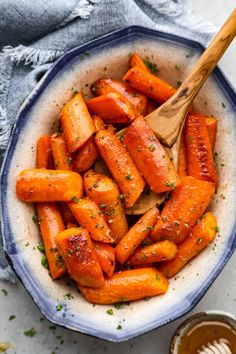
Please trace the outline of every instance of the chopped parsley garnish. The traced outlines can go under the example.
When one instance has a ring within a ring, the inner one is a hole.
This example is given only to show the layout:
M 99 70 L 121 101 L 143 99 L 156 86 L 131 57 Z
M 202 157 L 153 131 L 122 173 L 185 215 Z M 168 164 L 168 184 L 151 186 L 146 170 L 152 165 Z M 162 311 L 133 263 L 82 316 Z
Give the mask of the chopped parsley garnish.
M 151 72 L 153 74 L 157 73 L 158 71 L 157 65 L 153 63 L 147 58 L 144 60 L 144 63 L 146 66 Z
M 114 314 L 112 309 L 110 309 L 106 311 L 108 313 L 106 314 L 113 315 Z
M 63 307 L 61 304 L 58 304 L 56 307 L 57 312 L 58 311 L 61 311 Z
M 127 174 L 129 175 L 126 175 L 126 179 L 129 180 L 133 179 L 132 178 L 131 174 Z
M 224 109 L 226 107 L 224 102 L 221 103 L 221 104 Z
M 122 328 L 122 325 L 119 324 L 116 329 L 119 330 L 123 329 Z
M 70 300 L 74 299 L 74 296 L 70 293 L 66 293 L 66 295 L 65 293 L 63 297 L 66 299 Z
M 33 337 L 36 333 L 36 332 L 33 327 L 29 329 L 24 331 L 24 335 L 29 337 Z
M 45 252 L 45 248 L 43 244 L 40 243 L 37 247 L 38 250 L 43 253 Z
M 73 196 L 71 200 L 77 204 L 79 201 L 79 199 L 75 196 Z
M 155 149 L 155 146 L 154 145 L 150 145 L 149 148 L 149 149 L 152 153 Z
M 164 223 L 167 219 L 167 217 L 166 216 L 162 216 L 162 220 Z
M 8 295 L 8 291 L 6 289 L 2 288 L 1 290 L 4 295 L 7 296 Z
M 180 64 L 176 64 L 175 67 L 176 70 L 179 70 L 180 68 Z
M 12 316 L 9 316 L 8 320 L 10 321 L 15 319 L 17 317 L 14 315 L 10 315 Z
M 197 241 L 198 244 L 201 244 L 202 242 L 202 238 L 198 238 Z
M 106 204 L 100 203 L 99 206 L 101 209 L 105 209 L 106 208 Z
M 43 256 L 41 259 L 41 265 L 42 265 L 47 269 L 49 269 L 49 266 L 48 261 L 46 257 L 47 256 Z
M 216 226 L 215 229 L 216 232 L 219 232 L 219 227 Z
M 176 84 L 177 84 L 177 87 L 179 87 L 183 84 L 182 83 L 179 79 Z
M 122 200 L 124 199 L 124 195 L 123 194 L 119 194 L 118 197 L 121 201 Z
M 33 215 L 32 218 L 33 222 L 37 224 L 38 224 L 38 219 L 36 215 Z
M 69 165 L 72 163 L 72 158 L 70 157 L 68 157 L 67 161 Z

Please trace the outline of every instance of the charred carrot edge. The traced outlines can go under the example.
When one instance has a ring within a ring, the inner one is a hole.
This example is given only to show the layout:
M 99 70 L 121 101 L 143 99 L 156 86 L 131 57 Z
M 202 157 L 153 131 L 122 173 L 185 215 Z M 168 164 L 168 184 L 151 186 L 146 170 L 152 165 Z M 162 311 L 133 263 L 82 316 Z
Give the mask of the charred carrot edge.
M 50 273 L 53 279 L 56 279 L 62 276 L 66 273 L 65 265 L 57 249 L 57 246 L 55 240 L 56 235 L 60 232 L 64 230 L 64 225 L 58 206 L 54 203 L 37 203 L 36 206 L 37 214 L 37 218 L 39 225 L 44 245 L 47 259 L 49 267 Z
M 92 288 L 97 288 L 102 286 L 105 284 L 103 274 L 100 266 L 97 260 L 93 247 L 92 243 L 87 230 L 78 227 L 76 228 L 67 229 L 63 231 L 58 233 L 56 237 L 56 242 L 66 265 L 70 275 L 79 285 L 88 286 Z
M 96 134 L 95 139 L 98 148 L 100 153 L 106 164 L 110 172 L 117 184 L 122 194 L 123 194 L 126 207 L 131 207 L 136 201 L 142 192 L 145 185 L 145 183 L 131 158 L 121 143 L 114 134 L 109 131 L 101 131 Z
M 126 98 L 128 102 L 132 105 L 133 109 L 136 111 L 136 115 L 144 115 L 146 114 L 147 104 L 147 100 L 146 96 L 134 90 L 124 83 L 119 81 L 108 79 L 100 79 L 98 80 L 92 84 L 92 92 L 97 96 L 106 94 L 114 92 L 119 94 Z
M 81 226 L 87 229 L 90 235 L 93 240 L 108 243 L 115 243 L 116 241 L 115 237 L 112 234 L 110 229 L 107 224 L 103 214 L 96 204 L 89 197 L 85 197 L 80 199 L 75 202 L 68 203 L 69 206 L 74 216 L 78 222 Z
M 52 155 L 53 157 L 55 169 L 60 170 L 72 170 L 72 158 L 70 154 L 68 152 L 65 141 L 62 135 L 58 135 L 57 132 L 50 137 L 51 143 Z
M 68 201 L 72 200 L 72 198 L 80 198 L 83 193 L 83 182 L 81 176 L 75 172 L 58 170 L 34 169 L 28 169 L 24 170 L 19 174 L 16 185 L 16 192 L 19 199 L 25 202 L 45 202 Z
M 210 182 L 199 180 L 190 176 L 182 177 L 182 183 L 172 193 L 170 198 L 166 203 L 162 211 L 159 219 L 150 235 L 152 239 L 159 241 L 167 239 L 177 243 L 179 243 L 183 241 L 189 233 L 196 221 L 202 216 L 212 197 L 215 191 L 214 185 Z
M 139 249 L 130 257 L 127 263 L 129 266 L 146 265 L 150 263 L 161 262 L 161 261 L 170 260 L 176 257 L 178 250 L 177 251 L 177 246 L 172 242 L 168 240 L 164 240 L 166 241 L 159 242 Z
M 121 264 L 124 264 L 129 257 L 141 243 L 148 235 L 156 222 L 159 216 L 159 212 L 157 208 L 152 208 L 143 215 L 138 221 L 119 242 L 115 249 L 116 260 Z
M 115 252 L 114 248 L 107 244 L 101 242 L 97 242 L 93 241 L 93 245 L 94 251 L 96 255 L 98 261 L 104 273 L 105 273 L 110 277 L 113 275 L 115 267 Z
M 215 143 L 216 139 L 217 127 L 217 119 L 213 117 L 207 117 L 205 118 L 206 124 L 206 126 L 209 137 L 210 142 L 212 150 L 214 150 Z
M 94 126 L 93 121 L 89 113 L 86 105 L 80 92 L 73 97 L 63 108 L 60 114 L 60 117 L 65 140 L 67 145 L 68 150 L 71 154 L 84 145 L 85 142 L 92 136 L 95 131 L 95 127 Z
M 87 171 L 95 162 L 98 156 L 98 151 L 95 143 L 93 137 L 92 137 L 77 151 L 74 157 L 73 165 L 73 169 L 77 172 L 79 173 L 83 173 Z
M 159 268 L 161 272 L 162 272 L 169 278 L 173 277 L 177 273 L 193 258 L 197 255 L 211 243 L 216 235 L 217 225 L 216 219 L 212 213 L 207 212 L 201 220 L 193 228 L 189 236 L 179 245 L 178 249 L 178 253 L 175 259 L 162 263 Z
M 149 71 L 145 64 L 138 54 L 136 53 L 134 53 L 130 56 L 129 61 L 129 67 L 131 68 L 137 66 L 144 70 L 145 71 L 149 72 Z
M 105 280 L 105 286 L 98 289 L 93 289 L 86 287 L 80 287 L 80 290 L 87 300 L 92 303 L 101 304 L 111 304 L 126 301 L 132 301 L 154 296 L 165 293 L 168 289 L 168 282 L 165 276 L 154 268 L 144 268 L 140 269 L 127 270 L 122 272 L 116 273 L 110 278 Z
M 175 169 L 173 164 L 164 149 L 147 123 L 144 118 L 140 116 L 132 123 L 125 133 L 124 144 L 142 175 L 154 193 L 160 193 L 173 190 L 177 186 L 179 185 L 181 181 Z
M 39 138 L 37 142 L 37 156 L 36 167 L 39 168 L 52 168 L 52 154 L 51 147 L 50 136 L 48 135 L 44 135 Z
M 185 125 L 186 131 L 186 147 L 188 166 L 188 174 L 198 179 L 208 181 L 213 183 L 217 185 L 218 180 L 210 141 L 206 126 L 205 117 L 199 114 L 190 112 L 187 117 Z
M 99 207 L 103 213 L 106 220 L 111 230 L 112 234 L 115 238 L 117 243 L 128 231 L 128 227 L 124 210 L 122 204 L 121 200 L 123 197 L 119 192 L 118 188 L 115 182 L 110 178 L 104 175 L 99 174 L 93 171 L 94 170 L 89 170 L 84 176 L 84 185 L 86 193 Z
M 147 96 L 155 100 L 159 103 L 163 103 L 169 99 L 177 90 L 163 80 L 141 68 L 136 66 L 128 70 L 123 79 L 128 85 L 137 90 L 143 93 Z
M 114 92 L 95 97 L 90 99 L 86 101 L 87 106 L 91 114 L 99 115 L 105 123 L 129 123 L 136 118 L 136 113 L 133 108 L 133 107 L 125 97 L 116 92 Z

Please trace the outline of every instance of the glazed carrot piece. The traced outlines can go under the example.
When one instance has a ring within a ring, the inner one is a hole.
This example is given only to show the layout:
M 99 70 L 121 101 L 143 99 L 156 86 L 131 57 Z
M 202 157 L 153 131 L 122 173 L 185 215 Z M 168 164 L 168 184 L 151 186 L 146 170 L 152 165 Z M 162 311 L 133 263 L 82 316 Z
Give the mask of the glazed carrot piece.
M 114 92 L 119 94 L 126 98 L 129 103 L 131 104 L 137 115 L 145 115 L 147 106 L 147 97 L 142 94 L 132 89 L 127 85 L 124 83 L 115 80 L 107 79 L 100 79 L 98 80 L 92 84 L 92 92 L 97 96 L 98 96 L 110 93 L 114 93 Z
M 180 184 L 180 179 L 175 169 L 166 152 L 143 117 L 139 116 L 130 126 L 125 133 L 124 139 L 124 143 L 133 160 L 144 178 L 154 193 L 160 193 L 173 190 L 173 189 Z
M 64 275 L 66 271 L 65 265 L 57 249 L 57 246 L 55 240 L 56 235 L 64 230 L 64 224 L 58 206 L 54 203 L 37 203 L 36 205 L 37 217 L 42 237 L 45 249 L 45 251 L 48 262 L 50 273 L 53 279 L 56 279 Z
M 215 143 L 217 130 L 217 119 L 213 117 L 207 117 L 205 118 L 206 124 L 206 126 L 209 137 L 210 142 L 212 150 L 214 150 Z
M 52 154 L 54 162 L 55 169 L 60 170 L 72 170 L 72 158 L 70 154 L 68 152 L 65 141 L 63 136 L 56 133 L 51 136 L 51 142 Z
M 93 240 L 108 243 L 113 243 L 116 241 L 111 232 L 102 213 L 96 204 L 96 203 L 87 197 L 85 197 L 69 203 L 68 204 L 74 216 L 78 222 L 81 226 L 87 229 L 90 235 Z
M 170 260 L 177 256 L 178 249 L 177 251 L 177 246 L 172 242 L 168 240 L 167 240 L 160 242 L 138 249 L 129 259 L 127 263 L 129 266 L 146 265 L 152 263 L 159 262 L 167 260 Z
M 181 139 L 179 148 L 178 161 L 178 173 L 180 177 L 183 177 L 188 175 L 187 159 L 186 152 L 185 136 L 185 132 L 184 130 L 181 136 Z
M 179 245 L 178 249 L 178 253 L 175 259 L 162 263 L 159 268 L 161 272 L 162 272 L 169 278 L 173 277 L 177 273 L 193 258 L 197 255 L 210 244 L 213 240 L 216 234 L 217 226 L 216 218 L 214 216 L 211 212 L 207 212 L 204 216 L 200 221 L 200 222 L 195 225 L 192 230 L 188 237 Z
M 67 229 L 74 228 L 75 228 L 79 227 L 77 223 L 68 222 L 66 226 Z
M 60 114 L 60 117 L 65 139 L 67 146 L 69 152 L 72 153 L 79 149 L 93 134 L 95 132 L 95 128 L 91 117 L 88 111 L 87 107 L 81 94 L 79 93 L 73 97 L 63 108 Z
M 136 66 L 144 70 L 145 71 L 149 72 L 149 71 L 142 59 L 141 59 L 137 53 L 135 53 L 131 55 L 129 59 L 129 67 L 131 68 Z
M 76 220 L 73 215 L 68 205 L 66 204 L 68 203 L 60 203 L 59 205 L 63 220 L 65 224 L 70 223 L 76 223 Z
M 77 172 L 79 173 L 83 173 L 87 171 L 95 162 L 98 156 L 98 151 L 93 137 L 92 137 L 77 151 L 74 157 L 73 165 L 73 169 Z
M 16 192 L 19 199 L 25 202 L 46 202 L 65 201 L 69 201 L 73 198 L 80 198 L 83 193 L 83 182 L 81 176 L 75 172 L 58 170 L 32 169 L 24 170 L 19 174 L 16 185 Z
M 129 69 L 123 79 L 125 82 L 133 88 L 143 93 L 147 96 L 153 99 L 162 104 L 166 101 L 175 93 L 176 89 L 174 88 L 163 80 L 154 75 L 147 71 L 137 66 L 133 67 L 133 68 Z
M 208 133 L 207 131 L 205 117 L 199 114 L 190 112 L 187 117 L 185 125 L 186 129 L 186 147 L 188 166 L 188 174 L 198 179 L 208 181 L 217 184 L 218 179 L 217 177 L 213 155 Z
M 161 215 L 152 232 L 151 236 L 154 240 L 159 241 L 167 239 L 172 241 L 178 244 L 184 240 L 198 219 L 202 216 L 212 197 L 215 191 L 214 185 L 210 182 L 199 180 L 190 176 L 182 177 L 182 182 L 172 193 L 170 198 L 166 203 L 161 213 Z
M 51 147 L 50 136 L 48 135 L 44 135 L 39 138 L 37 142 L 37 160 L 36 164 L 37 168 L 52 168 L 52 154 Z
M 142 192 L 145 185 L 145 183 L 128 153 L 121 143 L 114 134 L 109 131 L 101 131 L 96 134 L 95 139 L 98 148 L 100 153 L 106 164 L 110 172 L 117 184 L 121 192 L 124 196 L 125 204 L 127 208 L 132 206 L 136 201 Z
M 148 99 L 147 104 L 147 114 L 152 113 L 158 106 L 156 102 L 151 99 Z
M 84 186 L 86 193 L 99 207 L 103 213 L 106 220 L 111 230 L 112 234 L 115 238 L 117 243 L 128 231 L 128 227 L 123 207 L 121 201 L 122 195 L 120 195 L 118 188 L 115 182 L 110 178 L 104 175 L 97 173 L 90 169 L 84 176 Z
M 95 132 L 97 132 L 101 130 L 105 130 L 105 125 L 102 119 L 97 115 L 92 115 L 93 122 L 95 127 Z
M 93 245 L 94 251 L 96 255 L 98 261 L 104 273 L 105 273 L 110 277 L 113 275 L 115 267 L 115 252 L 114 248 L 107 244 L 101 242 L 97 242 L 93 241 Z
M 124 301 L 132 301 L 154 296 L 167 292 L 168 288 L 168 282 L 165 276 L 160 272 L 154 268 L 144 268 L 138 269 L 128 270 L 116 273 L 110 278 L 105 280 L 105 286 L 98 289 L 93 289 L 86 287 L 80 287 L 80 290 L 87 300 L 92 303 L 101 304 L 111 304 Z
M 56 238 L 56 242 L 63 258 L 71 278 L 75 280 L 79 285 L 83 286 L 87 286 L 91 288 L 97 288 L 105 285 L 103 274 L 100 266 L 97 260 L 93 247 L 92 242 L 86 229 L 80 228 L 75 228 L 67 229 L 57 234 Z
M 138 221 L 119 242 L 115 249 L 116 260 L 117 260 L 119 264 L 124 264 L 129 257 L 141 243 L 148 235 L 156 222 L 158 218 L 159 214 L 158 209 L 154 207 L 145 213 Z
M 113 124 L 120 123 L 129 123 L 136 118 L 136 113 L 133 108 L 133 107 L 125 97 L 116 92 L 113 92 L 96 97 L 90 99 L 86 101 L 87 106 L 91 114 L 97 115 L 101 117 L 105 123 L 109 123 Z

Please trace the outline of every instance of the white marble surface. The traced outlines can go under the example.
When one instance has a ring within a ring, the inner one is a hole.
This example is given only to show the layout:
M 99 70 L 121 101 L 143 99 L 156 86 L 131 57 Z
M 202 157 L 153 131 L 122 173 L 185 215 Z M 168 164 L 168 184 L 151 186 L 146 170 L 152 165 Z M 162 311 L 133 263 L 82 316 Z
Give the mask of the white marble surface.
M 17 285 L 9 285 L 8 283 L 0 282 L 0 289 L 5 288 L 8 292 L 7 296 L 0 290 L 0 342 L 7 341 L 11 343 L 13 347 L 6 352 L 9 354 L 17 353 L 18 354 L 51 354 L 55 352 L 57 354 L 72 354 L 109 353 L 116 354 L 120 353 L 149 354 L 168 354 L 168 348 L 171 337 L 175 329 L 187 316 L 157 330 L 125 343 L 119 343 L 115 344 L 106 342 L 60 328 L 53 329 L 49 329 L 50 323 L 46 320 L 40 321 L 41 315 L 31 299 L 19 282 Z M 200 302 L 191 313 L 194 313 L 208 309 L 218 309 L 236 313 L 236 287 L 235 283 L 236 275 L 236 253 L 229 262 L 220 275 Z M 235 6 L 235 0 L 191 0 L 195 14 L 201 15 L 204 19 L 209 20 L 220 26 Z M 236 56 L 236 43 L 234 43 L 227 52 L 221 62 L 221 66 L 224 71 L 236 88 L 236 68 L 235 64 Z M 35 329 L 36 333 L 32 338 L 24 336 L 23 332 L 32 327 Z M 15 319 L 9 321 L 9 315 L 16 315 Z

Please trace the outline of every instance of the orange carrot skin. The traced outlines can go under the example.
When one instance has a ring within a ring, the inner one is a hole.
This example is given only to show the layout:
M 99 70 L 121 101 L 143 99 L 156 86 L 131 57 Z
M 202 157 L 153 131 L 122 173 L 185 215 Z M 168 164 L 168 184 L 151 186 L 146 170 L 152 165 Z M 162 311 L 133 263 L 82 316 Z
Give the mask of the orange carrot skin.
M 115 239 L 112 234 L 110 228 L 109 228 L 103 215 L 96 204 L 92 200 L 87 197 L 84 197 L 75 202 L 68 203 L 69 206 L 74 216 L 78 222 L 81 226 L 87 229 L 90 235 L 93 240 L 108 243 L 114 243 Z
M 214 185 L 209 182 L 196 179 L 190 176 L 182 177 L 182 183 L 172 193 L 170 198 L 166 203 L 161 213 L 160 218 L 156 224 L 150 236 L 155 240 L 159 241 L 167 239 L 172 241 L 177 244 L 183 241 L 189 233 L 196 221 L 202 216 L 212 197 L 215 191 Z
M 121 143 L 114 134 L 109 131 L 101 131 L 96 134 L 95 139 L 98 148 L 100 153 L 108 168 L 112 176 L 116 182 L 121 192 L 124 196 L 125 204 L 127 208 L 132 206 L 136 201 L 142 192 L 145 185 L 145 183 L 130 156 L 126 150 Z
M 124 264 L 129 257 L 141 243 L 148 235 L 156 222 L 159 216 L 159 212 L 157 208 L 152 208 L 143 215 L 138 221 L 119 242 L 115 249 L 116 259 L 120 265 Z
M 125 82 L 133 88 L 143 93 L 147 96 L 162 104 L 166 101 L 175 93 L 176 89 L 171 86 L 161 79 L 147 71 L 137 66 L 129 69 L 123 79 Z
M 92 92 L 97 96 L 103 95 L 108 93 L 115 92 L 120 94 L 127 99 L 129 103 L 133 106 L 133 109 L 135 109 L 137 115 L 145 115 L 147 106 L 147 97 L 142 94 L 132 89 L 127 85 L 124 83 L 115 80 L 107 79 L 100 79 L 98 80 L 92 84 Z
M 105 123 L 109 123 L 113 124 L 118 123 L 125 123 L 127 124 L 134 120 L 136 116 L 136 112 L 134 111 L 133 107 L 125 97 L 116 92 L 113 92 L 96 97 L 90 99 L 86 101 L 87 106 L 91 114 L 97 115 L 101 117 Z
M 186 147 L 188 166 L 188 174 L 198 179 L 208 181 L 217 184 L 218 180 L 210 141 L 206 126 L 205 117 L 199 114 L 190 112 L 187 116 L 185 125 L 186 129 Z
M 16 192 L 19 199 L 25 202 L 48 202 L 65 201 L 69 201 L 73 198 L 80 198 L 83 194 L 83 182 L 81 176 L 75 172 L 59 170 L 31 169 L 28 169 L 22 171 L 19 175 L 16 185 Z
M 92 303 L 101 304 L 111 304 L 124 301 L 132 301 L 154 296 L 165 293 L 168 289 L 168 282 L 165 276 L 154 268 L 144 268 L 138 269 L 128 270 L 116 273 L 110 278 L 105 280 L 105 286 L 98 289 L 93 289 L 86 287 L 80 287 L 80 290 L 87 300 Z
M 87 171 L 88 169 L 92 167 L 98 157 L 98 151 L 93 137 L 92 137 L 77 151 L 74 157 L 73 165 L 73 169 L 77 172 L 79 173 L 83 173 Z
M 145 71 L 149 72 L 149 70 L 146 66 L 142 59 L 141 59 L 137 53 L 133 53 L 129 59 L 129 67 L 131 68 L 137 66 Z
M 145 265 L 152 263 L 159 262 L 167 260 L 170 260 L 176 257 L 178 250 L 176 244 L 168 240 L 167 240 L 160 242 L 138 249 L 129 259 L 127 263 L 130 266 Z
M 188 175 L 188 171 L 187 160 L 186 151 L 185 136 L 185 132 L 184 130 L 181 136 L 181 139 L 179 148 L 178 161 L 178 173 L 180 177 L 183 177 Z
M 68 222 L 66 226 L 67 229 L 75 228 L 79 227 L 77 223 Z
M 95 132 L 95 128 L 91 117 L 89 113 L 86 105 L 80 92 L 73 97 L 64 107 L 61 112 L 60 117 L 65 139 L 67 146 L 69 152 L 72 153 L 79 149 L 93 134 Z
M 200 221 L 200 222 L 195 225 L 192 230 L 188 237 L 179 245 L 178 249 L 178 253 L 175 259 L 167 261 L 160 265 L 159 270 L 165 274 L 169 278 L 173 277 L 177 273 L 194 257 L 198 254 L 210 244 L 213 240 L 216 234 L 217 224 L 216 219 L 211 212 L 207 212 L 204 216 Z
M 66 271 L 65 265 L 57 249 L 57 246 L 55 240 L 56 235 L 64 230 L 64 224 L 58 206 L 54 203 L 37 203 L 36 206 L 37 216 L 42 237 L 49 266 L 50 273 L 53 279 L 56 279 L 64 275 Z
M 115 253 L 114 248 L 107 244 L 101 242 L 97 242 L 93 241 L 94 252 L 95 252 L 97 259 L 104 273 L 105 273 L 110 277 L 113 275 L 115 267 Z
M 97 132 L 101 130 L 105 130 L 105 125 L 102 119 L 97 115 L 92 115 L 93 122 L 95 127 L 95 132 Z
M 153 192 L 156 193 L 160 193 L 173 190 L 173 189 L 180 184 L 180 179 L 175 169 L 166 152 L 147 123 L 146 122 L 143 117 L 138 117 L 125 132 L 124 143 L 136 165 Z
M 103 213 L 106 220 L 111 230 L 112 234 L 115 238 L 117 243 L 128 231 L 128 226 L 125 213 L 120 199 L 122 197 L 119 193 L 118 187 L 114 181 L 110 178 L 104 175 L 99 174 L 93 171 L 94 170 L 89 170 L 84 176 L 84 185 L 86 193 L 100 208 Z
M 37 159 L 36 164 L 37 168 L 52 168 L 52 154 L 51 147 L 50 136 L 48 135 L 44 135 L 39 138 L 37 144 Z
M 214 150 L 215 143 L 216 139 L 217 127 L 217 119 L 213 117 L 207 117 L 205 118 L 206 124 L 206 126 L 209 137 L 210 142 L 212 150 Z
M 68 152 L 65 141 L 62 135 L 54 134 L 51 137 L 51 146 L 55 169 L 62 170 L 72 170 L 72 158 L 70 154 Z
M 57 234 L 56 238 L 56 242 L 61 253 L 71 278 L 75 280 L 79 284 L 77 285 L 88 286 L 92 288 L 97 288 L 105 285 L 103 274 L 100 266 L 97 260 L 93 247 L 92 242 L 86 229 L 78 228 L 70 228 L 72 229 L 67 229 Z

